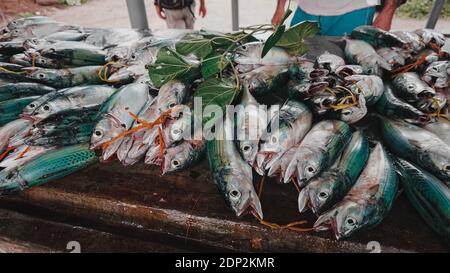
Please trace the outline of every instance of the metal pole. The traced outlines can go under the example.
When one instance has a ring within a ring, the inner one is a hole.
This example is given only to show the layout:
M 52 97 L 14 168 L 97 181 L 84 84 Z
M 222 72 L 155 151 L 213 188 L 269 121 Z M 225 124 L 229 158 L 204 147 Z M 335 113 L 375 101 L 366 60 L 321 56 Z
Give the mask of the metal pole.
M 238 31 L 239 29 L 239 11 L 238 0 L 231 0 L 232 6 L 232 30 L 234 31 Z
M 426 28 L 433 29 L 434 29 L 436 25 L 440 15 L 443 9 L 445 2 L 445 0 L 435 0 L 426 25 Z
M 149 28 L 146 14 L 146 10 L 144 0 L 126 0 L 130 20 L 132 28 L 142 30 L 148 30 Z

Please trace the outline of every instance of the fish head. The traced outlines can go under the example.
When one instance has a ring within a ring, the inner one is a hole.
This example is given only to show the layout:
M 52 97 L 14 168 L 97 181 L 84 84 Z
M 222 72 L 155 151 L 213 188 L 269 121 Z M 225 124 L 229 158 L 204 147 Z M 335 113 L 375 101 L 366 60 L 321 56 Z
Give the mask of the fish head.
M 345 61 L 339 56 L 326 52 L 318 57 L 316 62 L 318 67 L 326 69 L 332 72 L 335 72 L 338 67 L 345 65 Z
M 333 185 L 337 182 L 337 177 L 335 172 L 326 172 L 318 177 L 313 179 L 308 184 L 305 189 L 307 189 L 308 195 L 302 198 L 308 197 L 309 201 L 309 205 L 314 213 L 321 213 L 326 206 L 330 203 L 333 192 Z M 305 203 L 305 201 L 302 201 L 299 195 L 299 205 Z
M 110 140 L 114 137 L 119 135 L 125 131 L 125 127 L 122 126 L 117 120 L 112 117 L 107 116 L 103 118 L 97 123 L 91 136 L 90 145 L 91 143 L 90 149 L 97 149 L 103 144 Z
M 315 111 L 319 114 L 323 114 L 328 111 L 331 107 L 331 106 L 337 102 L 337 97 L 332 94 L 324 93 L 314 97 L 311 101 L 313 103 Z
M 179 81 L 173 81 L 169 82 L 162 86 L 159 92 L 160 95 L 157 97 L 157 101 L 158 109 L 160 113 L 164 112 L 182 103 L 187 95 L 187 90 L 186 85 Z
M 40 120 L 42 120 L 50 116 L 63 110 L 65 105 L 65 101 L 62 96 L 58 103 L 50 100 L 39 106 L 34 110 L 32 114 L 33 118 Z
M 288 170 L 296 167 L 297 175 L 297 180 L 300 186 L 304 186 L 314 177 L 320 173 L 321 169 L 321 164 L 323 160 L 323 153 L 318 152 L 313 149 L 303 149 L 301 154 L 297 154 L 297 160 L 290 163 L 297 166 L 293 166 L 288 167 Z M 290 177 L 290 175 L 286 175 L 285 178 Z
M 239 141 L 239 149 L 244 160 L 250 164 L 252 165 L 256 158 L 258 150 L 258 141 L 254 140 L 242 140 L 244 141 Z
M 46 83 L 51 85 L 56 84 L 62 81 L 62 80 L 61 76 L 56 72 L 59 70 L 41 69 L 30 68 L 30 72 L 26 77 L 32 80 L 42 83 Z
M 0 195 L 3 195 L 27 188 L 27 183 L 20 175 L 18 171 L 17 167 L 8 167 L 4 168 L 1 168 L 0 173 Z
M 317 220 L 314 225 L 314 229 L 318 231 L 328 230 L 332 230 L 337 240 L 349 237 L 358 230 L 367 225 L 367 219 L 370 214 L 371 207 L 364 204 L 349 199 L 345 199 L 339 203 L 333 208 L 327 212 L 321 215 Z
M 263 214 L 261 204 L 258 196 L 256 192 L 253 187 L 252 181 L 241 181 L 241 177 L 233 176 L 227 184 L 226 189 L 226 199 L 230 207 L 235 213 L 237 217 L 241 217 L 251 213 L 254 216 L 259 219 L 263 219 Z
M 175 172 L 184 168 L 188 163 L 190 158 L 190 154 L 191 150 L 189 149 L 184 149 L 185 145 L 180 145 L 166 150 L 163 157 L 162 158 L 161 169 L 161 173 L 162 175 Z
M 246 57 L 261 58 L 262 49 L 264 45 L 263 43 L 259 42 L 250 42 L 252 43 L 248 43 L 241 45 L 235 49 L 235 59 L 237 59 L 241 57 Z
M 365 100 L 364 96 L 361 94 L 358 99 L 358 105 L 346 108 L 341 110 L 340 117 L 341 120 L 350 124 L 354 123 L 364 118 L 367 113 L 366 101 Z

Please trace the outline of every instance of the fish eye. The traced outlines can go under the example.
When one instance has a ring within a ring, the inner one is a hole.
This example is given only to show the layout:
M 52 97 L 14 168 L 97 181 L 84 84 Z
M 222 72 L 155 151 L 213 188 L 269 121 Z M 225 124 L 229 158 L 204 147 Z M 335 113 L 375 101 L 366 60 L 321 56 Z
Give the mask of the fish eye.
M 342 114 L 346 116 L 350 115 L 351 113 L 348 109 L 347 111 L 343 111 Z
M 169 108 L 172 108 L 176 106 L 176 103 L 170 103 L 169 106 Z
M 366 72 L 368 73 L 366 74 L 373 74 L 373 70 L 374 69 L 370 68 L 369 69 L 368 68 Z
M 306 169 L 307 172 L 311 173 L 315 173 L 315 168 L 312 166 L 308 166 Z
M 50 106 L 48 105 L 44 105 L 43 108 L 43 110 L 47 112 L 50 111 Z
M 38 78 L 43 79 L 45 78 L 45 74 L 44 73 L 40 73 L 36 76 L 38 76 Z
M 328 198 L 328 193 L 324 191 L 321 191 L 318 196 L 319 196 L 320 199 L 324 199 Z
M 99 130 L 95 130 L 94 134 L 99 137 L 102 136 L 102 132 Z
M 346 221 L 345 222 L 347 226 L 352 227 L 356 226 L 357 222 L 353 217 L 347 217 Z
M 34 108 L 37 106 L 33 103 L 31 103 L 30 105 L 29 103 L 29 108 Z
M 247 50 L 247 46 L 246 45 L 242 45 L 241 48 L 242 50 L 246 51 Z
M 132 60 L 136 60 L 136 55 L 134 54 L 132 54 L 131 57 Z
M 271 142 L 276 143 L 278 141 L 277 137 L 273 136 L 272 135 Z
M 171 163 L 173 167 L 177 167 L 181 164 L 180 163 L 178 160 L 174 159 L 174 161 L 173 159 Z
M 446 165 L 444 169 L 445 169 L 446 172 L 450 171 L 450 165 Z
M 180 129 L 173 129 L 172 133 L 173 131 L 173 134 L 177 135 L 182 133 L 183 131 Z
M 241 193 L 237 190 L 230 190 L 229 192 L 229 196 L 234 199 L 238 199 L 241 195 Z
M 251 150 L 251 146 L 249 145 L 247 145 L 243 147 L 243 149 L 245 152 L 249 152 Z
M 415 86 L 413 85 L 408 85 L 407 88 L 409 90 L 414 90 Z

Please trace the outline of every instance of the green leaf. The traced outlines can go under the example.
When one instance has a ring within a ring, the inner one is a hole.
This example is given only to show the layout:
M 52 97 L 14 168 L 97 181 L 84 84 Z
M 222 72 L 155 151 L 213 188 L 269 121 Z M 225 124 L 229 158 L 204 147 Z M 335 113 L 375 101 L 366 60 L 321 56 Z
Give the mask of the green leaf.
M 209 105 L 216 105 L 223 109 L 223 113 L 225 113 L 226 107 L 231 104 L 236 96 L 240 90 L 233 79 L 217 78 L 211 78 L 206 80 L 199 85 L 193 97 L 201 97 L 202 99 L 203 109 Z M 210 119 L 204 119 L 203 122 L 206 122 Z
M 285 30 L 285 25 L 279 25 L 276 29 L 274 33 L 271 34 L 268 38 L 265 43 L 262 51 L 261 58 L 265 58 L 263 57 L 269 52 L 272 47 L 276 45 L 279 40 L 282 36 Z
M 155 63 L 150 65 L 148 69 L 150 78 L 153 84 L 158 88 L 169 81 L 178 78 L 183 78 L 187 80 L 199 74 L 199 65 L 197 64 L 188 62 L 184 58 L 174 51 L 166 47 L 159 50 Z
M 205 58 L 206 56 L 210 54 L 213 50 L 211 39 L 193 39 L 191 40 L 183 40 L 179 42 L 176 43 L 176 50 L 179 54 L 184 55 L 194 54 L 196 56 L 201 59 Z
M 217 74 L 224 70 L 230 63 L 230 60 L 222 54 L 218 53 L 212 53 L 203 60 L 201 67 L 201 72 L 204 79 L 208 79 L 212 76 Z
M 296 25 L 285 31 L 279 40 L 277 41 L 276 46 L 280 47 L 286 50 L 289 54 L 294 55 L 302 55 L 306 53 L 308 49 L 304 45 L 304 40 L 309 37 L 316 35 L 320 30 L 318 23 L 309 21 L 305 21 Z
M 266 41 L 263 49 L 261 58 L 265 58 L 263 57 L 269 52 L 272 47 L 276 45 L 279 40 L 282 36 L 285 31 L 286 27 L 284 23 L 288 17 L 289 17 L 293 10 L 287 9 L 279 25 L 278 24 L 274 32 L 274 33 L 271 34 Z

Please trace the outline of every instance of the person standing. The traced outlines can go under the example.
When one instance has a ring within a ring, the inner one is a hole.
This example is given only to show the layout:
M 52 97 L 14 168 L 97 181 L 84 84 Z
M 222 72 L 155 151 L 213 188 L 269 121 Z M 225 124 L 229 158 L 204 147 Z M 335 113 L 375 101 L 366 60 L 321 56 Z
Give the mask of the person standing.
M 155 0 L 154 3 L 157 15 L 162 19 L 165 20 L 168 28 L 185 29 L 193 29 L 195 20 L 196 19 L 194 14 L 195 6 L 195 0 Z M 200 0 L 199 14 L 202 18 L 206 16 L 206 11 L 205 0 Z
M 371 25 L 386 30 L 390 30 L 394 14 L 397 7 L 407 1 L 403 0 L 335 0 L 331 1 L 327 0 L 298 0 L 298 5 L 293 18 L 291 22 L 291 26 L 303 21 L 315 21 L 319 22 L 321 29 L 320 35 L 333 36 L 342 36 L 349 33 L 355 28 L 362 25 Z M 284 13 L 286 0 L 278 0 L 276 10 L 272 20 L 272 24 L 276 25 L 280 23 Z M 378 5 L 381 9 L 375 20 L 373 20 Z

